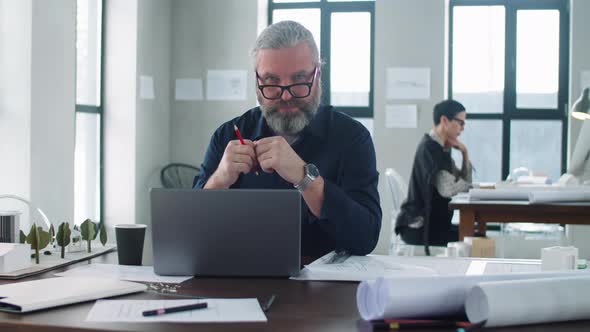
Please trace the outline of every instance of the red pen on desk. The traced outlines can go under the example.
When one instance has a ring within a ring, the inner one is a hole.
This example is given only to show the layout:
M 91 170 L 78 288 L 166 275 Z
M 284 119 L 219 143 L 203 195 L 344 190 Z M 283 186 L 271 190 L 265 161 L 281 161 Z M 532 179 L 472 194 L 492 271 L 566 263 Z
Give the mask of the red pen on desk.
M 241 134 L 241 133 L 236 125 L 234 123 L 234 130 L 239 140 L 242 145 L 245 145 L 245 143 Z M 256 166 L 253 166 L 253 169 L 256 175 L 260 175 L 259 174 L 258 170 Z

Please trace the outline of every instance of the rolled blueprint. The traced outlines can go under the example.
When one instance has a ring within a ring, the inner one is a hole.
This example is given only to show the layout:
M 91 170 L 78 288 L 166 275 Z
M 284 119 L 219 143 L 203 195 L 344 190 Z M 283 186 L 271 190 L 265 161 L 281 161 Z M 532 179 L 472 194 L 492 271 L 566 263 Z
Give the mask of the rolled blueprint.
M 469 197 L 470 201 L 485 200 L 528 200 L 528 194 L 530 193 L 530 189 L 526 188 L 522 188 L 514 187 L 515 188 L 501 189 L 469 189 Z
M 529 202 L 532 204 L 536 204 L 558 202 L 590 202 L 590 188 L 580 187 L 576 189 L 567 189 L 559 191 L 533 191 L 529 193 Z
M 590 276 L 584 277 L 562 277 L 546 279 L 513 280 L 505 281 L 482 282 L 471 288 L 467 293 L 465 303 L 465 308 L 467 316 L 471 322 L 478 322 L 486 320 L 485 326 L 505 326 L 585 319 L 590 319 Z
M 480 282 L 492 281 L 515 280 L 579 276 L 590 276 L 587 272 L 575 271 L 555 272 L 519 273 L 470 276 L 426 276 L 383 278 L 379 278 L 372 282 L 365 281 L 360 283 L 357 289 L 357 306 L 362 319 L 369 320 L 395 318 L 399 319 L 406 318 L 431 318 L 460 315 L 465 313 L 465 300 L 467 292 Z

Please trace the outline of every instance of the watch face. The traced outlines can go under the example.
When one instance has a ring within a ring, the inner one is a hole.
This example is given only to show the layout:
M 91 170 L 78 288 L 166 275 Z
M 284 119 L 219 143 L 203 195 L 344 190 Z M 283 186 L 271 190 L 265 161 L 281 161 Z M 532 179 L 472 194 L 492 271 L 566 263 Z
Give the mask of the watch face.
M 315 178 L 316 177 L 320 175 L 319 172 L 318 168 L 313 164 L 310 163 L 305 166 L 306 170 L 306 174 L 307 174 L 310 176 Z

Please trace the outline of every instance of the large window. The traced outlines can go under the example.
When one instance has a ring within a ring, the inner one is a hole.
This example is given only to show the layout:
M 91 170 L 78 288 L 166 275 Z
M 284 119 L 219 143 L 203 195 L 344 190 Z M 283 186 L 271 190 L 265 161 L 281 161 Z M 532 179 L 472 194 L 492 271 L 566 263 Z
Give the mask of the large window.
M 102 174 L 101 170 L 102 152 L 102 104 L 101 81 L 102 29 L 103 5 L 102 0 L 77 0 L 76 49 L 77 54 L 76 73 L 76 126 L 75 149 L 75 190 L 74 223 L 79 224 L 88 217 L 96 221 L 101 221 L 102 210 Z
M 450 0 L 449 96 L 461 102 L 466 106 L 469 120 L 462 137 L 469 149 L 471 158 L 475 167 L 474 182 L 495 182 L 506 178 L 512 168 L 525 167 L 537 174 L 544 174 L 556 181 L 565 170 L 566 165 L 567 121 L 567 84 L 569 20 L 566 0 Z
M 269 24 L 285 20 L 293 20 L 302 24 L 311 31 L 320 49 L 320 55 L 324 63 L 322 67 L 322 84 L 323 90 L 322 103 L 337 106 L 338 110 L 355 117 L 373 117 L 373 83 L 374 1 L 318 0 L 314 1 L 280 0 L 269 0 Z

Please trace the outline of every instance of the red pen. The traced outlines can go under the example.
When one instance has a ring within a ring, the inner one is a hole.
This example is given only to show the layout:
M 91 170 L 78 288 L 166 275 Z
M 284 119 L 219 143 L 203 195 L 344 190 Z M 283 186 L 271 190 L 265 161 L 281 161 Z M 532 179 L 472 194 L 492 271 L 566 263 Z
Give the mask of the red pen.
M 234 123 L 234 130 L 239 140 L 242 145 L 245 145 L 245 143 L 241 134 L 241 133 L 236 125 Z M 259 173 L 256 166 L 253 166 L 253 170 L 254 170 L 256 175 L 259 175 Z

